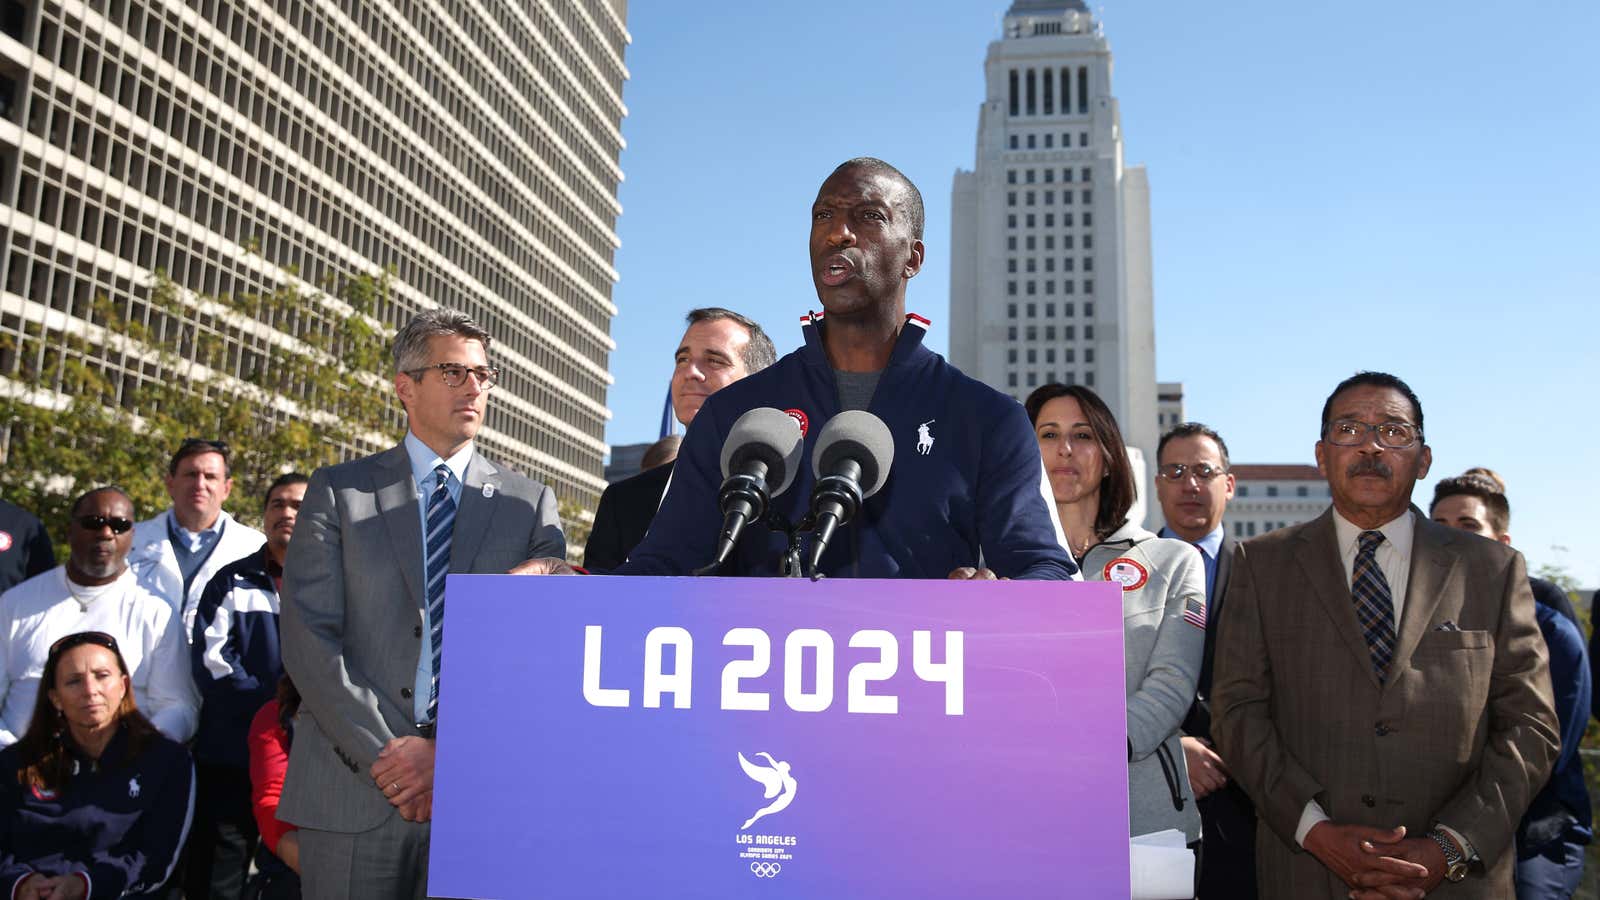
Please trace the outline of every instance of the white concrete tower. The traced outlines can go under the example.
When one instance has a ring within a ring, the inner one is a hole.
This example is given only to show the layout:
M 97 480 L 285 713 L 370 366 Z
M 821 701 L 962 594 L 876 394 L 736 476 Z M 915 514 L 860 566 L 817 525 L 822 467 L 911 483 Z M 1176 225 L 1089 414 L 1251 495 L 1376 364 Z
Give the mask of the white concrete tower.
M 1148 178 L 1143 167 L 1124 167 L 1118 104 L 1111 92 L 1112 55 L 1101 28 L 1082 0 L 1014 0 L 1004 18 L 1002 38 L 990 43 L 985 64 L 987 92 L 980 110 L 974 171 L 957 170 L 952 189 L 950 360 L 967 373 L 1021 400 L 1036 386 L 1053 381 L 1091 386 L 1111 407 L 1130 446 L 1152 460 L 1158 435 L 1157 422 Z

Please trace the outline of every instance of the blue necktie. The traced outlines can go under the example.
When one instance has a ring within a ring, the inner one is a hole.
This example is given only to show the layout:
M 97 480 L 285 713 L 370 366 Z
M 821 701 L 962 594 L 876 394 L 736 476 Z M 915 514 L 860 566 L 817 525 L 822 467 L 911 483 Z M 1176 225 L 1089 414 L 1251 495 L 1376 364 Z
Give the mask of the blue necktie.
M 1363 531 L 1358 538 L 1359 545 L 1353 568 L 1352 593 L 1373 666 L 1381 685 L 1386 682 L 1387 674 L 1393 656 L 1396 636 L 1391 588 L 1374 558 L 1376 549 L 1385 539 L 1383 533 L 1376 531 Z
M 442 648 L 442 623 L 444 611 L 444 589 L 450 562 L 452 530 L 457 507 L 448 490 L 450 471 L 442 464 L 436 467 L 437 483 L 428 500 L 425 539 L 425 565 L 427 606 L 431 632 L 432 676 L 426 718 L 428 725 L 436 721 Z

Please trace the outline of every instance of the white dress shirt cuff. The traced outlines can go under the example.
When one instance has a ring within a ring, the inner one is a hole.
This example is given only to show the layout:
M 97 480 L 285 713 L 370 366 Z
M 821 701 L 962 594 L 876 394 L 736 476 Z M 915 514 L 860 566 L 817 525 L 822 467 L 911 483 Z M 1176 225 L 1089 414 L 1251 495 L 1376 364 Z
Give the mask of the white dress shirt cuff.
M 1475 861 L 1478 857 L 1475 850 L 1462 834 L 1442 823 L 1438 823 L 1437 827 L 1451 837 L 1462 850 L 1465 861 Z
M 1316 800 L 1312 799 L 1306 804 L 1295 833 L 1295 843 L 1303 848 L 1305 837 L 1314 826 L 1330 819 L 1330 818 Z

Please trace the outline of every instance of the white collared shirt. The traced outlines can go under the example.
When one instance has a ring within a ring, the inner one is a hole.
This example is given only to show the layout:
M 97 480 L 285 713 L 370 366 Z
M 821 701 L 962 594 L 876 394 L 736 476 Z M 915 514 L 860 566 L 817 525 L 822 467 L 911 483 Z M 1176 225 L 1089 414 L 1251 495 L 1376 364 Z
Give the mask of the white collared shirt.
M 1394 611 L 1394 626 L 1397 634 L 1404 607 L 1416 521 L 1408 509 L 1402 515 L 1375 529 L 1383 534 L 1385 539 L 1374 551 L 1375 560 L 1389 587 Z M 1333 515 L 1336 536 L 1348 587 L 1353 587 L 1354 566 L 1359 550 L 1359 537 L 1365 530 L 1350 522 L 1334 508 Z
M 458 510 L 464 483 L 465 469 L 475 448 L 471 442 L 447 459 L 443 459 L 408 430 L 403 443 L 411 466 L 418 508 L 420 534 L 425 543 L 427 532 L 427 505 L 437 483 L 436 468 L 442 463 L 450 472 L 452 477 L 447 481 L 447 489 Z M 432 683 L 431 645 L 425 638 L 433 632 L 425 594 L 422 599 L 422 625 L 425 641 L 419 656 L 413 691 L 414 723 L 425 723 Z M 425 553 L 417 563 L 421 570 L 420 584 L 425 588 L 427 581 Z

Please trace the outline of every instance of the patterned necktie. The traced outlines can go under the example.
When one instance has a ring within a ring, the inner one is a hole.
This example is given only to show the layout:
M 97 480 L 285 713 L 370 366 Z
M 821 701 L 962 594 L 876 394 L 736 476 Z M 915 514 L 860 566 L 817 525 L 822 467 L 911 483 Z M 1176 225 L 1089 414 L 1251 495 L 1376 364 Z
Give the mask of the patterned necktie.
M 1384 535 L 1377 531 L 1363 531 L 1358 538 L 1359 545 L 1353 568 L 1352 593 L 1358 618 L 1362 627 L 1374 669 L 1381 685 L 1386 682 L 1387 674 L 1393 656 L 1396 637 L 1391 589 L 1375 558 L 1375 550 L 1384 540 Z
M 450 471 L 442 464 L 436 467 L 437 483 L 428 500 L 425 539 L 425 565 L 427 606 L 431 632 L 432 675 L 426 721 L 431 724 L 436 721 L 442 645 L 442 624 L 444 609 L 444 589 L 450 561 L 452 532 L 456 510 L 456 505 L 448 490 Z

